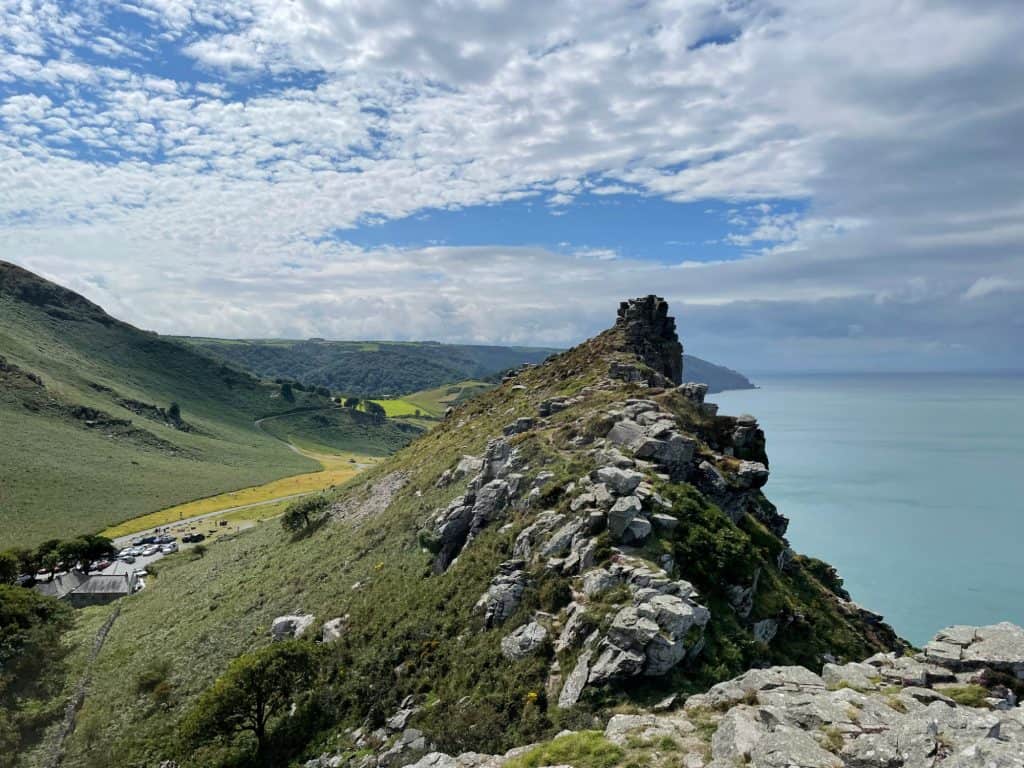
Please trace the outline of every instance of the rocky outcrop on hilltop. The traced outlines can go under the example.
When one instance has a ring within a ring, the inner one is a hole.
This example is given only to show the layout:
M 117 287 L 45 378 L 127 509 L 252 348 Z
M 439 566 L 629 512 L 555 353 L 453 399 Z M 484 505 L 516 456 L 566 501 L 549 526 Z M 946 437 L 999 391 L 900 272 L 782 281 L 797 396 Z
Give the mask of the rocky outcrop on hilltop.
M 674 319 L 668 315 L 668 303 L 660 297 L 650 295 L 643 298 L 625 301 L 620 304 L 615 327 L 623 332 L 626 349 L 638 357 L 652 371 L 648 383 L 658 385 L 683 383 L 683 348 L 678 338 Z

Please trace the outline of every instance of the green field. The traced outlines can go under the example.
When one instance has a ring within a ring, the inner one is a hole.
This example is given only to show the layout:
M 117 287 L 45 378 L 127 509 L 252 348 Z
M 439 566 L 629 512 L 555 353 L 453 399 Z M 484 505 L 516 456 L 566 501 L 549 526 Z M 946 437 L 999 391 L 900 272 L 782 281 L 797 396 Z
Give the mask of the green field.
M 0 261 L 0 358 L 0 478 L 0 549 L 96 531 L 123 520 L 197 498 L 318 469 L 318 463 L 291 450 L 276 437 L 254 426 L 257 418 L 305 407 L 331 407 L 329 399 L 297 390 L 288 402 L 277 385 L 268 385 L 243 372 L 166 339 L 119 322 L 80 296 Z M 162 416 L 173 401 L 179 404 L 184 431 Z
M 458 405 L 463 402 L 491 389 L 494 385 L 485 381 L 468 380 L 414 393 L 405 397 L 404 401 L 408 403 L 414 408 L 419 409 L 425 414 L 438 418 L 442 417 L 448 407 Z
M 190 337 L 180 337 L 184 343 L 264 377 L 294 379 L 309 385 L 327 387 L 332 391 L 352 396 L 389 399 L 459 381 L 484 378 L 528 362 L 539 363 L 557 350 L 546 348 L 457 345 L 421 342 L 305 340 L 230 340 Z

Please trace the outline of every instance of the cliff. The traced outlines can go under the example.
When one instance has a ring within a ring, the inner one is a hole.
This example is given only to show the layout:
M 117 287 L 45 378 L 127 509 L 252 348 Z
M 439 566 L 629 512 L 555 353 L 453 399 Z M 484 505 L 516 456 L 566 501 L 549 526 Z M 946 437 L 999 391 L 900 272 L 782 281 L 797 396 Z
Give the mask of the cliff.
M 966 744 L 986 716 L 927 685 L 977 686 L 987 707 L 1012 703 L 1016 630 L 955 634 L 956 649 L 941 639 L 919 659 L 903 657 L 908 647 L 879 616 L 853 603 L 832 567 L 794 552 L 785 537 L 788 522 L 761 492 L 770 475 L 764 434 L 753 417 L 720 416 L 702 384 L 682 383 L 682 347 L 664 301 L 648 296 L 624 303 L 614 328 L 540 365 L 523 367 L 496 389 L 454 409 L 441 426 L 333 495 L 329 522 L 291 539 L 270 525 L 212 548 L 199 560 L 169 560 L 153 587 L 128 600 L 94 671 L 94 716 L 109 724 L 98 741 L 124 765 L 169 758 L 193 765 L 251 761 L 253 744 L 243 738 L 197 744 L 180 741 L 181 726 L 234 656 L 292 637 L 316 652 L 318 675 L 274 725 L 261 759 L 314 766 L 493 766 L 732 765 L 884 766 L 915 765 L 871 756 L 897 754 L 921 731 L 920 750 Z M 121 701 L 116 682 L 153 655 L 168 659 L 171 702 L 151 712 Z M 956 705 L 935 732 L 925 709 Z M 1016 739 L 1016 708 L 992 726 Z M 1010 660 L 980 677 L 998 654 Z M 963 733 L 942 736 L 954 723 L 965 723 Z

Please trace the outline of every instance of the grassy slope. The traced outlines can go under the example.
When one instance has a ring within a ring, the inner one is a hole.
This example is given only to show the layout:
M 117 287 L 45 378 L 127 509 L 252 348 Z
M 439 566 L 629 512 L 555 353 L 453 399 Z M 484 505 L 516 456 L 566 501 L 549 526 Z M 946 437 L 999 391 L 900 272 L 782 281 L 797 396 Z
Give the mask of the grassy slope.
M 307 755 L 316 755 L 324 745 L 315 734 L 336 735 L 340 724 L 380 723 L 408 693 L 425 694 L 437 702 L 418 723 L 443 750 L 500 750 L 591 721 L 589 711 L 603 712 L 627 699 L 646 701 L 669 690 L 695 690 L 755 663 L 819 663 L 823 652 L 854 658 L 874 648 L 863 627 L 841 614 L 828 591 L 799 560 L 788 575 L 775 574 L 772 564 L 783 543 L 752 520 L 738 527 L 685 483 L 661 489 L 677 500 L 677 514 L 685 520 L 676 539 L 657 539 L 651 546 L 691 552 L 685 537 L 698 531 L 698 545 L 713 547 L 724 532 L 735 547 L 743 568 L 773 572 L 756 596 L 753 619 L 784 609 L 804 615 L 801 624 L 783 628 L 770 647 L 758 644 L 725 605 L 725 580 L 710 557 L 684 564 L 681 576 L 694 579 L 714 614 L 699 666 L 588 699 L 578 710 L 561 714 L 546 706 L 544 690 L 548 661 L 541 656 L 513 664 L 500 657 L 499 639 L 538 608 L 538 594 L 529 591 L 519 612 L 501 630 L 483 631 L 473 607 L 501 561 L 507 559 L 516 533 L 531 521 L 534 512 L 513 515 L 511 530 L 485 529 L 445 575 L 428 577 L 430 556 L 417 544 L 417 531 L 431 512 L 461 491 L 460 485 L 438 490 L 436 478 L 466 453 L 476 454 L 516 416 L 533 414 L 540 399 L 575 392 L 602 379 L 617 337 L 606 334 L 542 367 L 519 376 L 525 391 L 502 386 L 467 403 L 452 418 L 337 492 L 346 509 L 356 509 L 368 486 L 396 469 L 408 474 L 408 482 L 384 513 L 359 526 L 336 522 L 297 542 L 288 539 L 277 525 L 264 525 L 210 549 L 203 559 L 192 561 L 182 554 L 165 560 L 149 589 L 124 601 L 122 614 L 98 660 L 96 683 L 83 711 L 90 741 L 75 735 L 65 766 L 151 764 L 174 755 L 193 766 L 215 757 L 188 753 L 176 743 L 176 725 L 194 699 L 236 655 L 266 642 L 273 617 L 305 610 L 322 621 L 348 613 L 352 631 L 333 648 L 335 672 L 318 696 L 322 719 L 306 725 Z M 533 473 L 545 469 L 555 473 L 552 490 L 590 467 L 567 464 L 557 442 L 602 408 L 640 390 L 626 385 L 589 395 L 587 402 L 556 415 L 548 429 L 515 438 Z M 131 692 L 133 680 L 159 659 L 169 663 L 173 695 L 164 706 Z M 677 397 L 664 402 L 697 427 L 702 420 Z M 560 508 L 569 501 L 551 490 L 550 505 Z
M 254 418 L 303 405 L 326 405 L 326 399 L 298 392 L 295 404 L 284 401 L 276 389 L 180 345 L 116 321 L 80 297 L 0 261 L 0 354 L 13 364 L 41 376 L 46 389 L 28 393 L 0 386 L 0 531 L 4 532 L 0 546 L 30 545 L 49 537 L 64 537 L 97 530 L 111 523 L 197 497 L 226 491 L 317 468 L 316 462 L 297 454 L 253 425 Z M 63 413 L 77 404 L 99 409 L 118 419 L 127 419 L 149 442 L 107 436 L 107 430 L 90 428 Z M 129 411 L 115 401 L 120 396 L 167 408 L 172 401 L 179 402 L 184 419 L 197 429 L 188 433 Z M 45 407 L 33 413 L 24 406 L 29 395 L 47 406 L 59 402 L 64 412 Z
M 261 427 L 264 431 L 281 439 L 309 449 L 353 452 L 368 456 L 387 456 L 404 446 L 421 433 L 420 428 L 389 420 L 379 424 L 365 413 L 339 407 L 322 410 L 299 412 L 277 417 L 271 417 L 261 421 Z
M 542 348 L 453 345 L 422 342 L 297 341 L 283 340 L 225 340 L 183 337 L 183 341 L 262 376 L 290 378 L 350 395 L 362 397 L 396 396 L 462 380 L 481 377 L 528 362 L 540 362 L 556 350 Z

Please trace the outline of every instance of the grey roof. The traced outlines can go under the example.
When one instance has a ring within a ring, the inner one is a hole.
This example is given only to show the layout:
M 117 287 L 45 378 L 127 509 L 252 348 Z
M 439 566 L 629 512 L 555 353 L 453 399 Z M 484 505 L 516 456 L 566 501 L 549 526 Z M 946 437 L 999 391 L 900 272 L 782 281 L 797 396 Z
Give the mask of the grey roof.
M 73 592 L 77 595 L 107 595 L 111 594 L 126 595 L 131 591 L 130 579 L 129 575 L 95 575 L 89 577 Z
M 33 585 L 33 589 L 41 594 L 58 598 L 63 598 L 68 594 L 76 590 L 88 577 L 80 572 L 72 571 L 72 572 L 55 575 L 52 580 L 44 581 L 38 581 Z

